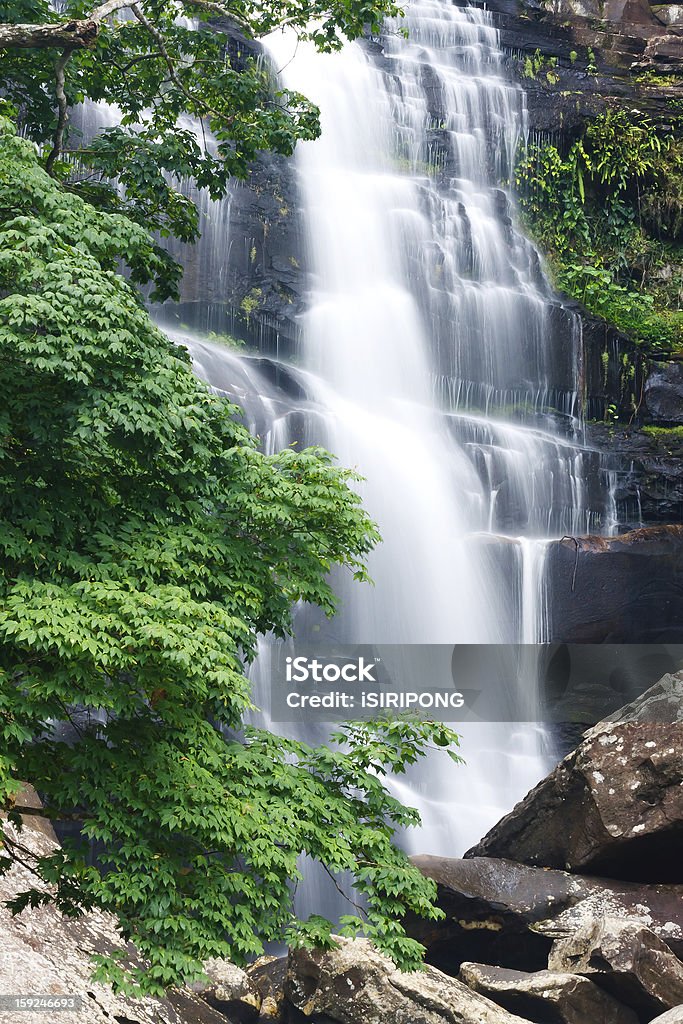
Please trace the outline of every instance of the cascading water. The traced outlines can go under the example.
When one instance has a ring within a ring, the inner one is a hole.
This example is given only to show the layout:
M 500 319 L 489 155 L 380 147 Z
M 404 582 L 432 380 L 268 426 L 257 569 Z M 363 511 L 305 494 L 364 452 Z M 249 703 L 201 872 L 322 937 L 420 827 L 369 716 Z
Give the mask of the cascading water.
M 514 601 L 515 578 L 506 586 L 477 534 L 499 533 L 499 520 L 515 515 L 521 531 L 536 535 L 575 531 L 585 513 L 574 493 L 558 493 L 572 480 L 576 450 L 538 432 L 506 425 L 500 405 L 516 394 L 518 407 L 547 405 L 552 386 L 548 336 L 549 304 L 533 247 L 511 229 L 506 195 L 496 186 L 510 167 L 524 123 L 523 94 L 503 79 L 496 32 L 482 10 L 425 2 L 410 6 L 407 18 L 408 41 L 388 33 L 380 62 L 358 45 L 326 57 L 300 46 L 293 60 L 286 38 L 270 43 L 285 71 L 285 83 L 315 97 L 321 108 L 322 136 L 316 143 L 300 146 L 298 158 L 315 278 L 305 330 L 305 363 L 322 378 L 314 396 L 330 411 L 329 444 L 342 461 L 357 465 L 367 480 L 363 490 L 366 505 L 379 521 L 384 541 L 370 566 L 377 586 L 345 601 L 352 638 L 369 642 L 533 642 L 543 639 L 540 611 Z M 562 399 L 572 413 L 577 387 L 573 378 Z M 453 389 L 450 406 L 438 401 L 446 387 Z M 517 562 L 529 554 L 529 544 L 518 547 Z
M 379 523 L 383 542 L 369 563 L 375 586 L 363 588 L 338 580 L 343 610 L 334 625 L 335 639 L 378 644 L 533 643 L 543 639 L 542 548 L 532 542 L 502 544 L 509 572 L 503 576 L 500 554 L 491 543 L 499 517 L 514 500 L 527 519 L 559 505 L 541 467 L 550 460 L 560 472 L 576 452 L 553 439 L 494 418 L 496 400 L 515 392 L 538 404 L 550 391 L 550 360 L 545 349 L 549 313 L 534 249 L 510 227 L 507 200 L 497 184 L 509 168 L 523 127 L 523 95 L 501 78 L 496 34 L 484 12 L 424 1 L 410 7 L 407 18 L 408 40 L 388 33 L 380 59 L 357 44 L 329 57 L 300 46 L 293 58 L 287 37 L 270 41 L 271 51 L 285 69 L 285 84 L 314 97 L 321 109 L 322 138 L 299 149 L 298 164 L 314 278 L 304 330 L 304 360 L 313 375 L 308 394 L 326 411 L 324 441 L 344 464 L 357 466 L 364 477 L 363 502 Z M 477 749 L 476 763 L 459 783 L 445 763 L 422 765 L 403 787 L 403 795 L 419 803 L 425 825 L 418 844 L 432 852 L 455 852 L 543 773 L 530 730 L 518 729 L 517 743 L 501 725 L 468 730 L 468 757 Z M 460 387 L 459 401 L 444 407 L 434 383 Z M 434 680 L 435 664 L 417 660 L 403 671 Z M 449 663 L 436 670 L 445 683 L 451 674 Z M 526 674 L 532 666 L 517 664 L 509 671 Z M 459 808 L 453 794 L 468 791 Z M 471 406 L 486 394 L 486 408 Z M 564 504 L 578 512 L 569 495 Z
M 512 681 L 511 705 L 519 718 L 533 720 L 536 654 L 526 649 L 501 666 L 499 643 L 533 644 L 546 639 L 547 600 L 543 568 L 546 538 L 606 528 L 607 500 L 588 502 L 585 479 L 602 471 L 579 443 L 580 343 L 576 322 L 549 292 L 535 248 L 514 228 L 511 200 L 500 184 L 509 175 L 524 125 L 524 94 L 505 80 L 496 31 L 485 11 L 432 0 L 418 0 L 406 12 L 407 39 L 390 24 L 380 46 L 358 42 L 333 55 L 320 55 L 282 35 L 270 38 L 269 48 L 286 84 L 313 98 L 321 107 L 322 137 L 298 147 L 296 161 L 312 271 L 300 367 L 287 372 L 299 394 L 295 410 L 261 377 L 257 362 L 186 337 L 201 375 L 239 400 L 272 450 L 295 439 L 327 445 L 343 464 L 359 468 L 364 505 L 378 522 L 384 541 L 370 559 L 374 587 L 335 579 L 342 607 L 326 634 L 340 643 L 414 644 L 396 671 L 414 679 L 453 686 L 449 644 L 489 644 L 492 676 Z M 425 826 L 412 844 L 427 852 L 456 854 L 485 831 L 544 771 L 534 726 L 482 724 L 465 729 L 466 769 L 436 755 L 395 787 L 403 799 L 420 807 Z M 256 674 L 268 677 L 263 660 Z

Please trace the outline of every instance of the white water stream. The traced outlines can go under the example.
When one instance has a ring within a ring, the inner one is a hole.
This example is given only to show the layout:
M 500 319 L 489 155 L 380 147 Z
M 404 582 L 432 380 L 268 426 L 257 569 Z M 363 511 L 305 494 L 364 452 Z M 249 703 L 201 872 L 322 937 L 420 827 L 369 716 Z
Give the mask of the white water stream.
M 321 55 L 283 35 L 272 36 L 267 45 L 284 84 L 311 97 L 321 108 L 322 138 L 299 146 L 295 157 L 312 274 L 300 369 L 293 372 L 306 393 L 292 433 L 290 417 L 254 362 L 185 336 L 202 377 L 240 397 L 271 450 L 297 439 L 323 444 L 366 477 L 361 489 L 365 506 L 379 524 L 383 542 L 369 560 L 374 587 L 336 577 L 342 611 L 320 635 L 345 643 L 414 644 L 415 655 L 393 669 L 416 682 L 454 686 L 447 647 L 424 654 L 417 645 L 536 643 L 548 638 L 544 558 L 546 538 L 588 532 L 600 515 L 585 501 L 586 453 L 576 442 L 555 432 L 557 418 L 577 432 L 580 337 L 576 323 L 566 313 L 557 325 L 557 303 L 544 280 L 536 250 L 514 227 L 512 202 L 500 184 L 508 174 L 525 124 L 524 93 L 505 79 L 496 30 L 486 12 L 434 0 L 418 0 L 407 9 L 407 40 L 389 24 L 380 47 L 353 43 L 334 55 Z M 482 723 L 463 729 L 465 769 L 436 754 L 394 787 L 404 800 L 420 807 L 424 827 L 407 841 L 422 852 L 458 855 L 533 785 L 547 768 L 535 725 Z M 529 648 L 500 665 L 500 648 L 491 647 L 492 675 L 506 680 L 517 718 L 533 720 L 536 710 L 537 655 Z M 257 677 L 268 686 L 267 664 L 262 660 Z
M 338 581 L 343 609 L 333 635 L 339 640 L 379 644 L 465 644 L 534 643 L 544 639 L 543 529 L 511 545 L 502 560 L 492 544 L 499 492 L 487 477 L 498 467 L 502 487 L 522 504 L 527 524 L 540 513 L 539 489 L 549 509 L 558 505 L 551 481 L 538 479 L 550 455 L 560 476 L 575 455 L 540 433 L 508 425 L 495 400 L 515 392 L 529 399 L 549 390 L 548 305 L 534 249 L 510 228 L 508 202 L 498 183 L 510 167 L 524 124 L 523 94 L 503 79 L 496 33 L 484 11 L 423 0 L 408 8 L 406 40 L 389 26 L 379 60 L 361 45 L 346 46 L 339 54 L 321 55 L 280 35 L 268 44 L 286 85 L 314 98 L 321 110 L 322 138 L 298 148 L 297 161 L 314 277 L 304 331 L 304 364 L 315 376 L 310 397 L 326 411 L 324 443 L 347 465 L 357 467 L 366 479 L 361 488 L 366 508 L 379 523 L 383 541 L 369 562 L 374 588 Z M 410 846 L 433 853 L 459 854 L 542 775 L 545 768 L 534 727 L 487 724 L 465 729 L 466 769 L 455 768 L 445 757 L 435 756 L 395 787 L 402 797 L 419 805 L 424 825 Z M 534 657 L 508 667 L 520 717 L 533 718 L 536 668 Z M 431 658 L 402 667 L 413 680 L 453 686 L 450 659 L 440 666 Z M 458 400 L 444 405 L 444 384 L 458 391 Z M 574 494 L 565 504 L 582 516 Z M 470 403 L 487 394 L 486 408 Z

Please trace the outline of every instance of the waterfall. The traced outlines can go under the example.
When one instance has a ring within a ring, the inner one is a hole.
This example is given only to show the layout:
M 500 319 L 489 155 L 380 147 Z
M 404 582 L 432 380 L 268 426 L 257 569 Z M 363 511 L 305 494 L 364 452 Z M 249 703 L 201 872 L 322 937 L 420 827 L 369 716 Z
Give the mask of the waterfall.
M 350 43 L 337 53 L 321 55 L 283 33 L 269 37 L 268 49 L 286 87 L 302 91 L 321 107 L 322 138 L 298 146 L 295 161 L 311 271 L 298 366 L 272 362 L 285 377 L 276 387 L 261 361 L 182 334 L 201 376 L 239 402 L 269 451 L 295 441 L 322 444 L 363 475 L 362 496 L 384 539 L 369 561 L 373 587 L 336 575 L 341 611 L 330 624 L 315 623 L 313 636 L 346 643 L 408 644 L 397 671 L 417 681 L 453 686 L 452 644 L 481 645 L 476 672 L 500 681 L 521 724 L 479 723 L 462 728 L 465 768 L 436 753 L 392 786 L 403 800 L 420 808 L 424 827 L 408 841 L 415 851 L 456 855 L 488 829 L 547 769 L 534 724 L 539 651 L 531 645 L 511 651 L 502 644 L 533 645 L 547 639 L 548 599 L 543 561 L 548 538 L 603 529 L 613 503 L 600 457 L 581 445 L 581 341 L 577 318 L 563 309 L 544 277 L 538 253 L 515 225 L 514 201 L 505 187 L 525 125 L 524 94 L 506 79 L 496 30 L 487 12 L 436 0 L 417 0 L 407 9 L 405 38 L 398 22 L 387 25 L 381 41 Z M 269 685 L 267 650 L 253 676 L 260 686 Z M 311 626 L 311 616 L 301 615 L 300 636 Z

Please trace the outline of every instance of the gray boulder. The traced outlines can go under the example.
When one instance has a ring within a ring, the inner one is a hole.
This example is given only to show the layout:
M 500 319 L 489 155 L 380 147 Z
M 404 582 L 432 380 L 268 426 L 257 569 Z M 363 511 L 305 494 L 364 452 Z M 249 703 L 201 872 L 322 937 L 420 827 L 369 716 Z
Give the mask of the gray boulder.
M 613 717 L 617 720 L 603 722 L 589 731 L 577 749 L 570 754 L 471 850 L 465 857 L 504 857 L 532 865 L 648 882 L 683 882 L 683 748 L 680 743 L 681 689 L 683 685 L 683 672 L 667 677 Z
M 285 1008 L 285 982 L 287 970 L 287 957 L 262 956 L 247 968 L 247 973 L 261 1000 L 260 1013 L 260 1022 L 277 1022 L 284 1020 Z
M 649 1021 L 653 1015 L 680 1005 L 683 1001 L 683 964 L 660 938 L 636 921 L 606 917 L 585 926 L 569 937 L 558 940 L 553 946 L 549 960 L 549 970 L 577 973 L 591 977 L 616 998 L 633 1007 Z
M 52 906 L 28 909 L 13 918 L 4 903 L 30 888 L 43 889 L 44 885 L 30 867 L 35 858 L 53 853 L 59 844 L 49 821 L 37 814 L 26 814 L 21 817 L 24 825 L 20 833 L 8 826 L 25 848 L 24 864 L 17 864 L 0 878 L 0 994 L 55 996 L 74 995 L 80 1000 L 80 1007 L 58 1015 L 70 1024 L 111 1024 L 116 1020 L 130 1024 L 226 1024 L 226 1018 L 191 991 L 177 991 L 166 998 L 133 999 L 114 994 L 111 987 L 92 981 L 93 966 L 91 954 L 107 954 L 122 945 L 113 916 L 97 911 L 90 911 L 76 919 L 65 918 Z M 0 1008 L 0 1021 L 22 1024 L 46 1024 L 54 1016 L 44 1010 L 5 1013 Z M 41 806 L 34 790 L 26 786 L 17 801 L 20 806 L 39 811 Z M 131 959 L 137 957 L 133 946 L 128 946 Z
M 657 1018 L 650 1022 L 650 1024 L 683 1024 L 683 1005 L 674 1008 L 659 1016 Z
M 211 959 L 204 964 L 204 970 L 209 982 L 194 987 L 205 1001 L 229 1018 L 235 1024 L 249 1024 L 258 1019 L 261 1006 L 261 998 L 253 982 L 245 971 L 228 961 L 219 959 Z
M 515 1016 L 458 981 L 432 968 L 412 973 L 403 973 L 386 957 L 381 954 L 366 940 L 339 939 L 339 948 L 327 952 L 303 950 L 290 951 L 286 984 L 287 997 L 305 1018 L 322 1019 L 339 1024 L 465 1024 L 524 1024 L 521 1018 Z
M 683 723 L 683 672 L 668 673 L 638 698 L 612 714 L 588 732 L 590 736 L 595 730 L 599 733 L 611 725 L 629 722 L 650 723 Z
M 655 933 L 678 954 L 683 954 L 683 886 L 651 885 L 613 881 L 530 867 L 512 861 L 492 858 L 457 859 L 421 856 L 412 859 L 422 872 L 437 883 L 437 903 L 445 914 L 444 920 L 432 922 L 414 916 L 405 920 L 408 931 L 428 948 L 428 962 L 450 974 L 457 974 L 461 963 L 474 961 L 525 971 L 544 971 L 553 940 L 571 935 L 583 926 L 604 915 L 635 920 Z
M 546 971 L 528 973 L 471 963 L 463 963 L 458 978 L 471 988 L 510 1011 L 539 1024 L 638 1024 L 638 1018 L 634 1012 L 618 1002 L 587 978 L 575 974 Z

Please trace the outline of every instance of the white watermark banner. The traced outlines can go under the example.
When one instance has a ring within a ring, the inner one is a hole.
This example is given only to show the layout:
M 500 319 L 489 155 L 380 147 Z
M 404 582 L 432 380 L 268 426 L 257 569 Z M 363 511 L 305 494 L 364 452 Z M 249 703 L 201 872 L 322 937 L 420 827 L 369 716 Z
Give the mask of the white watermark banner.
M 375 645 L 303 644 L 285 641 L 273 643 L 266 666 L 257 667 L 267 685 L 264 690 L 271 706 L 265 708 L 273 722 L 334 722 L 369 719 L 407 713 L 448 722 L 475 721 L 521 721 L 590 723 L 613 715 L 668 673 L 683 670 L 683 645 L 604 645 L 560 644 L 534 645 L 431 645 L 409 644 Z M 683 700 L 683 676 L 672 684 Z

